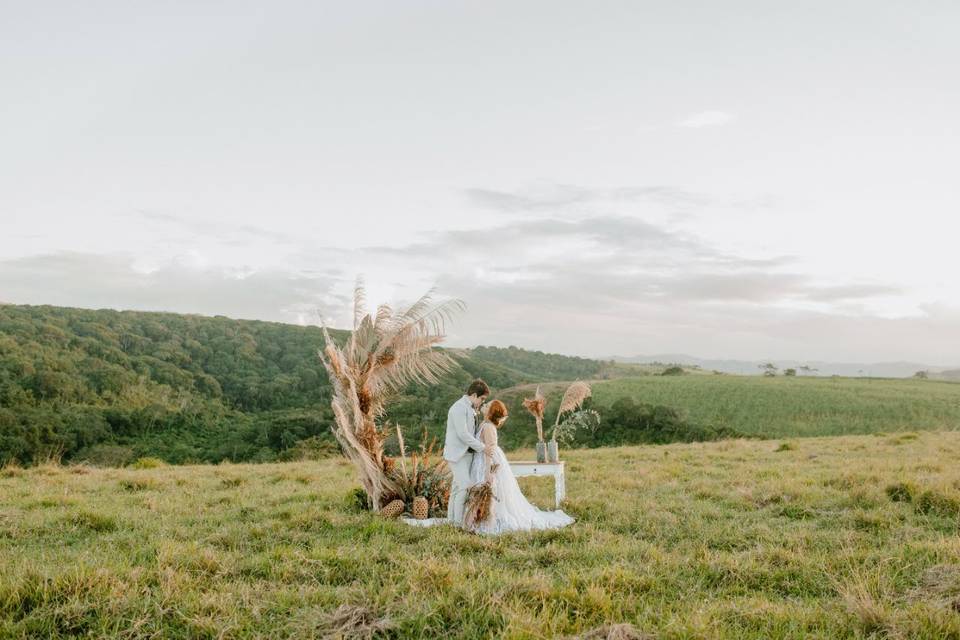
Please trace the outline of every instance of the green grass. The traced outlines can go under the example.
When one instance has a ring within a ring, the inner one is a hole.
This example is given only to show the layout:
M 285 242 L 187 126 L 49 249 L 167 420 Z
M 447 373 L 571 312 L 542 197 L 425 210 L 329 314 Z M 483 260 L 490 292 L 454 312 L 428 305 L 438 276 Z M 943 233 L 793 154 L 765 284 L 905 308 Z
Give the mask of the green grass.
M 134 469 L 93 469 L 52 465 L 0 469 L 0 638 L 38 637 L 217 638 L 369 637 L 542 638 L 573 636 L 610 624 L 628 623 L 653 638 L 960 638 L 960 465 L 960 433 L 931 433 L 791 439 L 785 448 L 780 441 L 728 441 L 702 444 L 567 451 L 568 510 L 579 522 L 565 530 L 484 538 L 446 528 L 422 530 L 356 510 L 349 493 L 356 486 L 351 467 L 342 459 L 281 464 L 193 466 Z M 536 503 L 550 504 L 551 482 L 541 478 L 524 478 L 522 484 Z
M 597 382 L 593 385 L 594 399 L 601 404 L 609 405 L 622 396 L 630 396 L 639 401 L 684 408 L 695 423 L 730 427 L 744 433 L 778 437 L 817 436 L 899 431 L 960 429 L 960 384 L 934 380 L 789 377 L 767 378 L 760 376 L 689 375 L 667 377 L 653 376 Z

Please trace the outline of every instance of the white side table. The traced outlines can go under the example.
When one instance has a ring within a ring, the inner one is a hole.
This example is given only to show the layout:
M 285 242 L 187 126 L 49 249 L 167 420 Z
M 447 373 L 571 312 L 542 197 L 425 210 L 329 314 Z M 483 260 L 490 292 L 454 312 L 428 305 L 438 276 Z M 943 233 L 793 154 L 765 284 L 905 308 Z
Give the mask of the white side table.
M 542 463 L 530 461 L 509 461 L 511 469 L 516 477 L 535 476 L 553 476 L 555 485 L 555 508 L 559 508 L 561 502 L 565 497 L 565 470 L 563 461 L 552 463 Z

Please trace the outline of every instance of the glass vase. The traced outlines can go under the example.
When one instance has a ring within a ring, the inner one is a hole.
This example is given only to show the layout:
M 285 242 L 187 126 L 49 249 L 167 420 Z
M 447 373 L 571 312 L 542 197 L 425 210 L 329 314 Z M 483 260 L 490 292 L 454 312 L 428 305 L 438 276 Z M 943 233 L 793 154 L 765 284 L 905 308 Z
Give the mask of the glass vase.
M 552 440 L 547 443 L 547 461 L 555 463 L 555 462 L 559 462 L 558 441 Z

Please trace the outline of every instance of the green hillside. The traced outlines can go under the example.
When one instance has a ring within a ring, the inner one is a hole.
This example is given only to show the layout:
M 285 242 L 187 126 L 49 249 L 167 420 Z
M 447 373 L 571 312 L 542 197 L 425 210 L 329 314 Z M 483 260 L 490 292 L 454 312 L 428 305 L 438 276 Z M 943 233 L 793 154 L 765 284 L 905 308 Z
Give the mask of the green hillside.
M 716 375 L 661 376 L 605 381 L 594 386 L 595 401 L 613 404 L 625 395 L 640 401 L 682 408 L 692 422 L 729 428 L 746 433 L 773 437 L 857 434 L 911 430 L 951 430 L 960 428 L 960 384 L 933 380 L 901 379 L 739 376 Z
M 324 343 L 319 327 L 168 313 L 76 309 L 48 306 L 0 305 L 0 465 L 13 460 L 25 464 L 52 457 L 118 466 L 147 455 L 173 462 L 272 461 L 319 455 L 336 450 L 330 431 L 330 387 L 316 353 Z M 521 405 L 540 382 L 549 396 L 547 423 L 552 424 L 561 394 L 571 379 L 591 380 L 595 391 L 587 406 L 600 412 L 600 428 L 577 435 L 575 445 L 586 447 L 705 440 L 742 435 L 781 437 L 928 429 L 956 429 L 960 424 L 960 384 L 931 379 L 770 378 L 703 374 L 660 376 L 661 367 L 614 363 L 511 348 L 449 349 L 457 366 L 436 386 L 411 386 L 391 404 L 385 420 L 402 425 L 408 446 L 421 445 L 422 435 L 442 438 L 447 408 L 474 377 L 483 377 L 511 409 L 511 418 L 499 436 L 504 449 L 532 446 L 537 439 L 533 420 Z M 344 340 L 348 333 L 334 330 L 334 339 Z M 387 441 L 388 452 L 396 453 L 396 442 Z
M 649 375 L 592 382 L 593 395 L 585 406 L 599 410 L 602 422 L 595 433 L 582 433 L 575 439 L 580 446 L 602 446 L 711 439 L 741 435 L 769 438 L 835 435 L 924 430 L 960 430 L 960 384 L 935 380 L 743 376 L 698 374 L 669 376 Z M 534 421 L 522 407 L 522 398 L 532 396 L 537 385 L 522 385 L 501 392 L 513 415 L 499 438 L 510 448 L 533 445 L 536 440 Z M 540 385 L 548 399 L 546 422 L 552 426 L 566 383 L 553 382 Z
M 267 461 L 296 455 L 306 441 L 314 446 L 330 445 L 329 385 L 316 353 L 324 343 L 319 327 L 168 313 L 76 309 L 49 306 L 1 305 L 0 310 L 0 464 L 13 459 L 25 463 L 52 456 L 120 465 L 144 454 L 175 462 L 200 461 Z M 423 426 L 438 434 L 448 406 L 474 377 L 484 377 L 493 388 L 504 388 L 528 381 L 566 379 L 588 374 L 599 375 L 604 365 L 595 361 L 521 350 L 487 347 L 451 352 L 458 365 L 440 386 L 412 387 L 392 406 L 388 419 L 405 425 L 415 446 Z M 347 332 L 333 331 L 335 339 L 344 340 Z

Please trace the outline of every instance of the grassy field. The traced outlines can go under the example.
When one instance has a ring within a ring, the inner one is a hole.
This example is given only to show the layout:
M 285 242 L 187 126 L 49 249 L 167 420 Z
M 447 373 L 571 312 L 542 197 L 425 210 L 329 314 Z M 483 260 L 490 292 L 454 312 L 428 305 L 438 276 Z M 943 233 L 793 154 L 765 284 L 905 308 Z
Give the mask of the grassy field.
M 730 427 L 745 433 L 766 435 L 772 437 L 837 435 L 912 430 L 960 429 L 960 383 L 931 380 L 846 378 L 734 376 L 722 375 L 688 375 L 684 376 L 651 376 L 598 382 L 593 385 L 595 400 L 607 406 L 623 395 L 639 401 L 684 408 L 694 422 Z
M 579 518 L 575 525 L 560 531 L 482 538 L 444 527 L 422 531 L 357 510 L 346 498 L 356 483 L 344 460 L 279 464 L 110 469 L 50 466 L 0 469 L 0 638 L 85 636 L 137 638 L 430 637 L 486 638 L 613 637 L 609 624 L 632 624 L 612 631 L 651 638 L 960 638 L 960 433 L 927 432 L 778 441 L 728 441 L 704 444 L 569 451 L 567 511 Z M 523 484 L 536 503 L 550 504 L 550 481 L 528 477 Z

